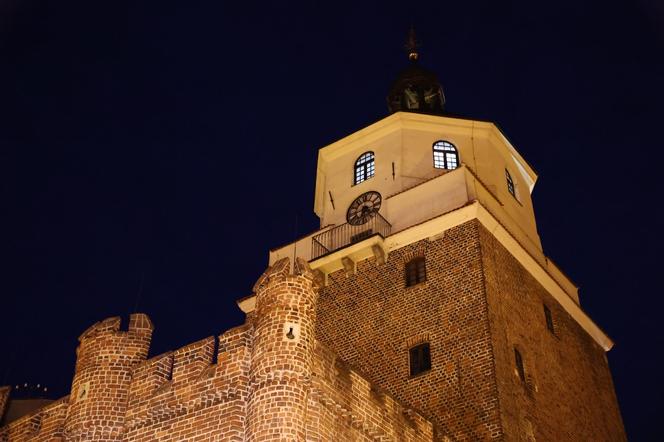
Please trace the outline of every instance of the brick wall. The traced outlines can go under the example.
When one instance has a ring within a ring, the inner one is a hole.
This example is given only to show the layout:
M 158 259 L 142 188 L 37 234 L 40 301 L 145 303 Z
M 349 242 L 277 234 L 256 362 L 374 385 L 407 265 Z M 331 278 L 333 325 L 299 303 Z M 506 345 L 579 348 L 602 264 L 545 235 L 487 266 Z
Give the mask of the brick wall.
M 220 336 L 217 362 L 213 363 L 215 339 L 210 337 L 146 361 L 135 369 L 129 392 L 129 407 L 127 412 L 124 441 L 171 441 L 194 440 L 219 441 L 244 441 L 245 421 L 245 409 L 249 390 L 248 373 L 252 331 L 247 325 L 229 330 Z
M 127 408 L 127 394 L 133 367 L 145 359 L 148 353 L 153 327 L 147 316 L 142 314 L 131 315 L 127 332 L 120 330 L 121 319 L 117 317 L 107 319 L 92 326 L 79 337 L 79 345 L 77 349 L 77 359 L 64 432 L 67 438 L 72 441 L 99 440 L 120 440 L 123 430 L 124 418 Z
M 67 396 L 23 417 L 0 429 L 0 441 L 18 441 L 45 442 L 58 442 L 67 440 L 64 436 L 64 427 L 68 404 L 69 397 Z
M 482 226 L 473 220 L 448 231 L 443 235 L 393 251 L 385 264 L 377 265 L 371 260 L 358 263 L 357 274 L 334 273 L 325 288 L 318 288 L 306 263 L 281 261 L 266 271 L 256 284 L 257 307 L 243 326 L 146 360 L 153 326 L 145 315 L 132 315 L 127 332 L 120 329 L 120 318 L 111 318 L 94 325 L 81 335 L 71 394 L 0 429 L 0 441 L 242 441 L 246 440 L 389 441 L 474 440 L 626 440 L 604 352 L 558 305 L 528 273 Z M 422 342 L 431 343 L 432 370 L 410 378 L 408 349 Z M 404 264 L 418 255 L 426 258 L 427 281 L 405 288 Z M 515 367 L 514 347 L 522 353 L 526 379 L 522 382 Z M 547 330 L 543 304 L 553 312 L 554 332 Z M 0 389 L 0 400 L 6 401 L 8 389 Z
M 275 441 L 280 440 L 305 441 L 307 401 L 312 373 L 315 346 L 314 327 L 316 316 L 315 308 L 318 295 L 313 276 L 306 263 L 299 258 L 291 275 L 289 258 L 285 258 L 276 262 L 257 282 L 254 288 L 256 296 L 254 346 L 252 350 L 250 376 L 253 388 L 247 411 L 247 441 Z
M 378 267 L 372 259 L 358 263 L 357 274 L 349 275 L 339 272 L 329 275 L 328 286 L 321 292 L 316 335 L 343 359 L 363 372 L 379 387 L 387 391 L 402 403 L 420 411 L 436 424 L 439 436 L 448 435 L 457 440 L 479 440 L 501 437 L 501 429 L 482 270 L 478 228 L 473 221 L 447 231 L 440 239 L 432 241 L 425 240 L 391 252 L 386 263 Z M 423 341 L 430 342 L 432 371 L 410 378 L 408 348 Z M 405 287 L 404 267 L 406 262 L 417 256 L 424 256 L 426 260 L 427 281 L 412 287 Z
M 604 351 L 575 322 L 490 233 L 475 220 L 446 231 L 441 237 L 422 241 L 391 252 L 385 265 L 376 265 L 373 259 L 358 263 L 357 274 L 336 273 L 329 276 L 329 284 L 321 293 L 318 310 L 317 337 L 345 360 L 363 372 L 379 387 L 386 390 L 404 405 L 418 409 L 437 426 L 438 437 L 445 435 L 455 440 L 624 440 L 625 436 Z M 408 348 L 425 341 L 430 343 L 432 370 L 410 378 Z M 404 264 L 418 255 L 426 258 L 427 281 L 412 287 L 405 287 Z M 523 354 L 527 380 L 523 383 L 516 372 L 514 346 Z M 547 332 L 543 302 L 551 309 L 556 327 L 556 335 Z
M 417 413 L 404 408 L 393 398 L 379 391 L 357 372 L 351 369 L 314 338 L 317 291 L 307 264 L 301 261 L 295 264 L 293 273 L 289 261 L 285 260 L 268 269 L 256 284 L 257 308 L 245 325 L 229 330 L 217 339 L 209 337 L 176 350 L 146 360 L 153 325 L 145 315 L 132 315 L 128 331 L 120 330 L 120 318 L 110 318 L 94 325 L 81 335 L 76 370 L 72 387 L 72 401 L 67 396 L 0 429 L 0 441 L 184 441 L 306 440 L 322 441 L 432 441 L 432 424 Z M 296 325 L 294 340 L 284 336 L 287 324 Z M 213 360 L 218 343 L 217 360 Z
M 574 441 L 589 440 L 622 441 L 626 438 L 604 350 L 581 328 L 488 231 L 480 227 L 483 263 L 485 277 L 503 427 L 512 440 L 528 440 L 529 435 L 539 440 Z M 527 382 L 522 382 L 516 371 L 514 350 L 515 346 L 522 354 Z M 544 310 L 544 304 L 550 309 L 554 327 L 553 334 L 547 327 Z
M 307 425 L 307 441 L 321 441 L 336 440 L 359 441 L 385 440 L 406 442 L 413 441 L 433 441 L 433 425 L 413 410 L 406 409 L 389 395 L 373 386 L 369 381 L 341 360 L 330 350 L 318 342 L 314 366 L 314 373 L 309 402 Z

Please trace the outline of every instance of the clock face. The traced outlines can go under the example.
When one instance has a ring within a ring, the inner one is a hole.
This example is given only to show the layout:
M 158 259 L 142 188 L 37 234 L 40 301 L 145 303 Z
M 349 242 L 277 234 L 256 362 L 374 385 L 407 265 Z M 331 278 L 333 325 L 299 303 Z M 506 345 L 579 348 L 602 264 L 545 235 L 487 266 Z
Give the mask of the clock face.
M 359 196 L 350 206 L 347 212 L 347 222 L 352 225 L 359 225 L 364 224 L 370 220 L 379 210 L 381 205 L 381 196 L 378 192 L 370 191 Z

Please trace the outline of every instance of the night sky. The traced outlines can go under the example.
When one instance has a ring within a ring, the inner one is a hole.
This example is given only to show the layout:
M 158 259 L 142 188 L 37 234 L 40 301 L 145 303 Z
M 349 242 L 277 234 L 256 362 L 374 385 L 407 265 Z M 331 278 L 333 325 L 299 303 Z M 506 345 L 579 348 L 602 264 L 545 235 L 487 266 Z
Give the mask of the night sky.
M 630 440 L 657 440 L 664 400 L 661 267 L 662 236 L 662 134 L 664 91 L 664 3 L 657 0 L 522 2 L 381 2 L 360 4 L 274 2 L 66 1 L 4 0 L 0 5 L 0 385 L 30 382 L 50 385 L 53 398 L 68 394 L 79 334 L 97 320 L 138 311 L 148 313 L 156 325 L 152 356 L 223 331 L 244 321 L 234 301 L 246 295 L 267 264 L 268 250 L 318 228 L 312 209 L 317 149 L 387 116 L 385 97 L 391 82 L 408 63 L 402 47 L 411 23 L 418 29 L 422 65 L 439 73 L 450 114 L 496 122 L 539 175 L 533 198 L 545 252 L 580 286 L 581 305 L 617 344 L 608 356 Z

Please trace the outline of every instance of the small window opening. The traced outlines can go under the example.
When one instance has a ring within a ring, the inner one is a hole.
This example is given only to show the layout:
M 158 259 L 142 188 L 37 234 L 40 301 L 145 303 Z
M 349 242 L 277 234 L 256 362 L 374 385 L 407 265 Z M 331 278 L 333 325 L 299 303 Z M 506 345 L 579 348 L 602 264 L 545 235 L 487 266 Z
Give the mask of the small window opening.
M 524 366 L 522 357 L 520 352 L 515 348 L 514 350 L 515 356 L 515 362 L 518 374 L 522 382 L 526 382 L 526 378 Z
M 413 259 L 406 264 L 405 274 L 406 278 L 406 286 L 408 287 L 413 286 L 422 282 L 426 281 L 426 268 L 425 261 L 424 257 L 418 257 Z
M 511 176 L 511 175 L 507 169 L 505 169 L 507 188 L 510 194 L 515 198 L 516 198 L 514 181 L 513 180 Z
M 357 159 L 355 163 L 354 176 L 354 184 L 358 184 L 368 179 L 373 177 L 375 173 L 375 158 L 373 152 L 366 152 Z
M 413 347 L 409 351 L 410 367 L 410 375 L 414 376 L 419 374 L 430 370 L 431 366 L 430 347 L 429 343 L 423 343 Z
M 547 305 L 543 305 L 545 317 L 547 329 L 553 334 L 555 334 L 555 328 L 552 313 L 550 309 L 549 309 Z
M 435 168 L 452 170 L 457 168 L 459 164 L 459 159 L 458 152 L 455 146 L 450 142 L 441 140 L 434 143 L 433 146 L 433 154 L 434 166 Z

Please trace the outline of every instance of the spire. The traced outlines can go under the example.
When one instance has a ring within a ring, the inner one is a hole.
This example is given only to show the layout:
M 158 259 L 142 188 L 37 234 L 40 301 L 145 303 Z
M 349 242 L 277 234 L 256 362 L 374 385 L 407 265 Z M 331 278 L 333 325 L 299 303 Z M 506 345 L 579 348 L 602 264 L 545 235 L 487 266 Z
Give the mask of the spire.
M 407 41 L 405 45 L 405 49 L 407 50 L 409 59 L 413 62 L 415 62 L 418 60 L 419 54 L 417 50 L 420 45 L 417 40 L 415 30 L 413 25 L 411 25 Z
M 417 63 L 419 56 L 418 48 L 420 44 L 416 37 L 414 27 L 411 26 L 405 46 L 410 63 L 397 77 L 390 88 L 387 99 L 389 112 L 393 113 L 401 111 L 441 115 L 444 111 L 445 100 L 442 88 L 435 73 L 427 70 Z

